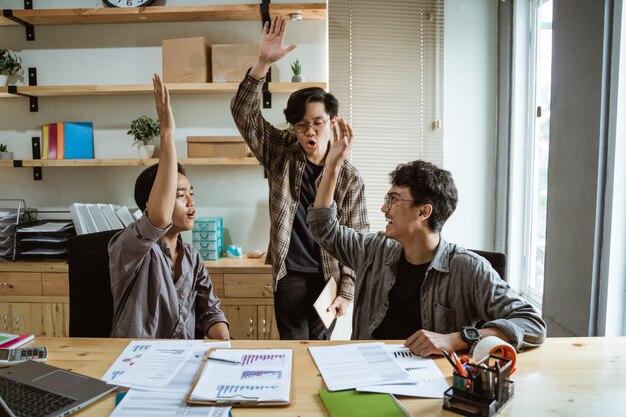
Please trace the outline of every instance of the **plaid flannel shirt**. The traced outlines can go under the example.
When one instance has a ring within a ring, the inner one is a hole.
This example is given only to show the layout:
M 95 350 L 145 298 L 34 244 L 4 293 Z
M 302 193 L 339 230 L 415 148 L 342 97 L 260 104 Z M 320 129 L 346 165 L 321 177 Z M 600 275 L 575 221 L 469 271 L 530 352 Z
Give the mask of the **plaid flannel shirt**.
M 276 128 L 263 118 L 260 107 L 260 93 L 264 82 L 247 74 L 231 102 L 231 111 L 236 125 L 252 152 L 266 170 L 269 188 L 270 240 L 266 262 L 272 265 L 275 289 L 279 280 L 287 274 L 285 262 L 289 247 L 293 224 L 299 200 L 302 178 L 306 163 L 306 157 L 294 133 Z M 340 224 L 365 233 L 369 230 L 363 180 L 353 165 L 345 161 L 340 170 L 334 198 L 338 208 L 338 216 Z M 323 272 L 325 280 L 332 278 L 338 281 L 339 295 L 352 301 L 354 297 L 354 271 L 340 264 L 324 250 L 320 248 Z M 324 172 L 314 182 L 317 190 Z

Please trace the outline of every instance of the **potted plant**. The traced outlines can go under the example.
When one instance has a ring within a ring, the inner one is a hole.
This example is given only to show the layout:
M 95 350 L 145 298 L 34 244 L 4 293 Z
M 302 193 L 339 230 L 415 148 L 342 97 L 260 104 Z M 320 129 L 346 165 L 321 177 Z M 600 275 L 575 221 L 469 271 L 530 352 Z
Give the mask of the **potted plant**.
M 133 146 L 138 146 L 139 156 L 142 159 L 152 158 L 156 146 L 152 144 L 153 140 L 160 135 L 160 127 L 158 122 L 150 117 L 144 115 L 132 121 L 131 123 L 130 130 L 126 133 L 134 137 Z
M 290 63 L 293 75 L 292 76 L 292 82 L 302 82 L 301 72 L 302 68 L 300 63 L 298 59 Z
M 6 144 L 0 143 L 0 160 L 12 160 L 13 158 L 13 152 L 9 152 Z
M 0 49 L 0 86 L 4 86 L 7 85 L 8 77 L 17 73 L 23 74 L 23 70 L 21 64 L 22 61 L 21 58 L 10 51 L 6 49 Z

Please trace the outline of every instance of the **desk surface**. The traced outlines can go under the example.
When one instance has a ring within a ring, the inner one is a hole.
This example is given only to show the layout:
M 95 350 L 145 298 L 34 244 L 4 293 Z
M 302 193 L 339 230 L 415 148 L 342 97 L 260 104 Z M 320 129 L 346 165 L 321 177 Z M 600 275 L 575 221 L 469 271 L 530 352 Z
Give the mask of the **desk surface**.
M 504 416 L 622 416 L 626 415 L 626 338 L 549 338 L 543 346 L 518 355 L 517 370 L 513 377 L 515 384 L 515 396 L 499 415 Z M 237 408 L 232 411 L 235 417 L 259 415 L 312 417 L 327 415 L 316 391 L 325 385 L 307 349 L 308 346 L 317 345 L 350 343 L 346 341 L 328 342 L 294 341 L 232 341 L 233 348 L 294 348 L 295 403 L 288 407 L 268 408 L 263 409 Z M 102 376 L 128 343 L 126 339 L 48 338 L 38 337 L 32 345 L 47 345 L 49 352 L 49 364 L 72 370 L 98 378 Z M 401 398 L 402 402 L 410 413 L 416 416 L 456 415 L 442 409 L 442 399 Z M 114 396 L 111 395 L 75 415 L 83 417 L 108 416 L 114 407 Z M 451 378 L 451 367 L 440 357 L 436 361 L 450 384 Z

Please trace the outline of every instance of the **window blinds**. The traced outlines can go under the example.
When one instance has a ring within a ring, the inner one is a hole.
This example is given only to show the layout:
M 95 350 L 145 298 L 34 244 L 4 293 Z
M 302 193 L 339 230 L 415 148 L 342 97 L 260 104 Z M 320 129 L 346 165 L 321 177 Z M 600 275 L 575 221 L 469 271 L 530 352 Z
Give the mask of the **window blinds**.
M 362 0 L 329 0 L 329 87 L 340 103 L 339 115 L 350 122 L 355 132 L 351 161 L 359 170 L 365 182 L 370 222 L 372 231 L 384 230 L 384 215 L 379 211 L 389 186 L 388 174 L 400 163 L 421 159 L 443 166 L 442 96 L 443 76 L 443 0 L 400 0 L 384 1 Z

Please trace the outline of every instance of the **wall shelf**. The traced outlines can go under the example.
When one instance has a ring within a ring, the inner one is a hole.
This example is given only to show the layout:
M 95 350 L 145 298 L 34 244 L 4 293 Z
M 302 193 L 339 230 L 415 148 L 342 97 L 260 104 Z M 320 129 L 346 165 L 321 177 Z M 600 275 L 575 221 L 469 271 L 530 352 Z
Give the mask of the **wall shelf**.
M 171 7 L 167 6 L 154 6 L 138 8 L 106 8 L 44 9 L 14 10 L 5 10 L 4 16 L 10 13 L 13 17 L 33 26 L 42 25 L 108 24 L 127 23 L 192 22 L 246 20 L 260 20 L 260 4 L 251 4 L 182 6 Z M 301 14 L 303 19 L 314 20 L 326 20 L 326 3 L 295 3 L 283 4 L 269 3 L 270 16 L 288 16 L 295 13 Z M 0 18 L 0 26 L 16 26 L 21 24 L 5 16 Z
M 15 162 L 21 163 L 21 167 L 120 167 L 149 166 L 158 162 L 158 158 L 150 159 L 95 159 L 73 160 L 0 160 L 0 168 L 11 168 L 15 167 Z M 179 158 L 178 161 L 185 166 L 220 166 L 243 165 L 260 165 L 257 159 L 253 157 L 247 157 L 245 158 Z
M 84 85 L 62 86 L 17 86 L 17 91 L 20 95 L 8 93 L 8 87 L 0 87 L 0 98 L 17 98 L 26 96 L 33 97 L 52 97 L 85 96 L 140 95 L 153 93 L 153 86 L 148 84 L 111 85 Z M 210 94 L 234 94 L 237 90 L 239 83 L 169 83 L 167 85 L 171 94 L 205 95 Z M 269 83 L 269 92 L 274 93 L 291 93 L 299 89 L 313 87 L 327 88 L 327 82 L 305 82 L 301 83 L 281 82 Z

